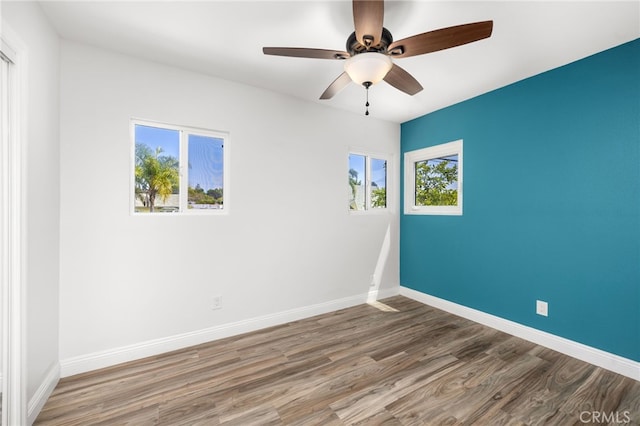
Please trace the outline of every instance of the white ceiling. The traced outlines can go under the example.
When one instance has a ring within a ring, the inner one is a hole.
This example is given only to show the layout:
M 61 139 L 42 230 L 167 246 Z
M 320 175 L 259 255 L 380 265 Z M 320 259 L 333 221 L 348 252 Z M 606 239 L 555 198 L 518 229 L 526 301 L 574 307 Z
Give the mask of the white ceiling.
M 344 50 L 346 40 L 353 30 L 351 1 L 262 1 L 145 1 L 139 2 L 117 1 L 43 1 L 41 6 L 62 38 L 83 42 L 115 51 L 263 88 L 360 114 L 364 113 L 365 89 L 352 84 L 329 101 L 319 101 L 319 95 L 344 70 L 342 61 L 267 56 L 262 54 L 262 46 L 287 47 L 305 47 Z M 370 89 L 371 116 L 400 123 L 640 37 L 640 2 L 514 1 L 507 2 L 485 1 L 386 1 L 384 26 L 391 31 L 395 40 L 443 27 L 485 20 L 494 20 L 494 29 L 491 38 L 443 51 L 395 61 L 425 86 L 423 92 L 411 97 L 382 82 Z

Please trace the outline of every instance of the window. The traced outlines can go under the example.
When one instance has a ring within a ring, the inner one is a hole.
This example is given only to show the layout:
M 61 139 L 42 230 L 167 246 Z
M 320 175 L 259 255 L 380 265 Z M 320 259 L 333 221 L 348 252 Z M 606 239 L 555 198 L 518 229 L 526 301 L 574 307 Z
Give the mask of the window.
M 219 132 L 146 122 L 136 120 L 132 122 L 134 160 L 133 169 L 133 212 L 138 213 L 191 213 L 218 213 L 228 210 L 228 143 L 228 134 Z
M 405 176 L 404 183 L 405 190 L 404 194 L 405 214 L 461 215 L 462 215 L 462 162 L 463 158 L 462 151 L 463 147 L 462 140 L 456 141 L 405 153 L 404 160 L 404 172 Z
M 388 208 L 387 189 L 387 172 L 388 160 L 382 156 L 371 156 L 366 154 L 356 153 L 349 153 L 349 169 L 348 173 L 349 191 L 349 209 L 352 211 L 380 210 Z

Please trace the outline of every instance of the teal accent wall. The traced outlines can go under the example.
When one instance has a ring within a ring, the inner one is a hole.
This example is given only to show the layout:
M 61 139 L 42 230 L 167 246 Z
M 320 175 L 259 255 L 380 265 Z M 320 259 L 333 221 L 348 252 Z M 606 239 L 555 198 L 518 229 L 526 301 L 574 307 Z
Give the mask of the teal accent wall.
M 401 125 L 401 153 L 459 139 L 464 141 L 464 199 L 462 216 L 421 216 L 400 214 L 400 279 L 403 286 L 544 331 L 640 362 L 640 39 L 628 43 L 413 120 Z M 535 314 L 536 298 L 549 302 L 549 317 Z

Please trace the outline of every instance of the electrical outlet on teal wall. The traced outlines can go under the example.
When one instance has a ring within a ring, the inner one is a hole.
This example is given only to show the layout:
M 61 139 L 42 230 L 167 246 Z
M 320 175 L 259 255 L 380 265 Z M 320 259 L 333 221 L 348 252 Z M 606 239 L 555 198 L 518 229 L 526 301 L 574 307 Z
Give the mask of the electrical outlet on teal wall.
M 640 362 L 640 78 L 640 39 L 617 47 L 402 124 L 401 143 L 402 153 L 463 138 L 465 144 L 465 203 L 463 216 L 401 216 L 401 285 Z M 532 309 L 541 294 L 553 302 L 553 314 L 543 318 Z

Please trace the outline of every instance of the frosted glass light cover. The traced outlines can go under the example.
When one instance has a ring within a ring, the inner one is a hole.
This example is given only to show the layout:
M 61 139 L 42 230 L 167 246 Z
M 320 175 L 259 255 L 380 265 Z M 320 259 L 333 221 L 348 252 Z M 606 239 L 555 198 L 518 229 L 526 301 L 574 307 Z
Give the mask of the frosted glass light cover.
M 375 84 L 382 81 L 392 67 L 393 63 L 390 57 L 380 53 L 372 52 L 368 52 L 355 55 L 346 60 L 344 65 L 344 69 L 353 81 L 358 84 L 362 84 L 368 82 Z

